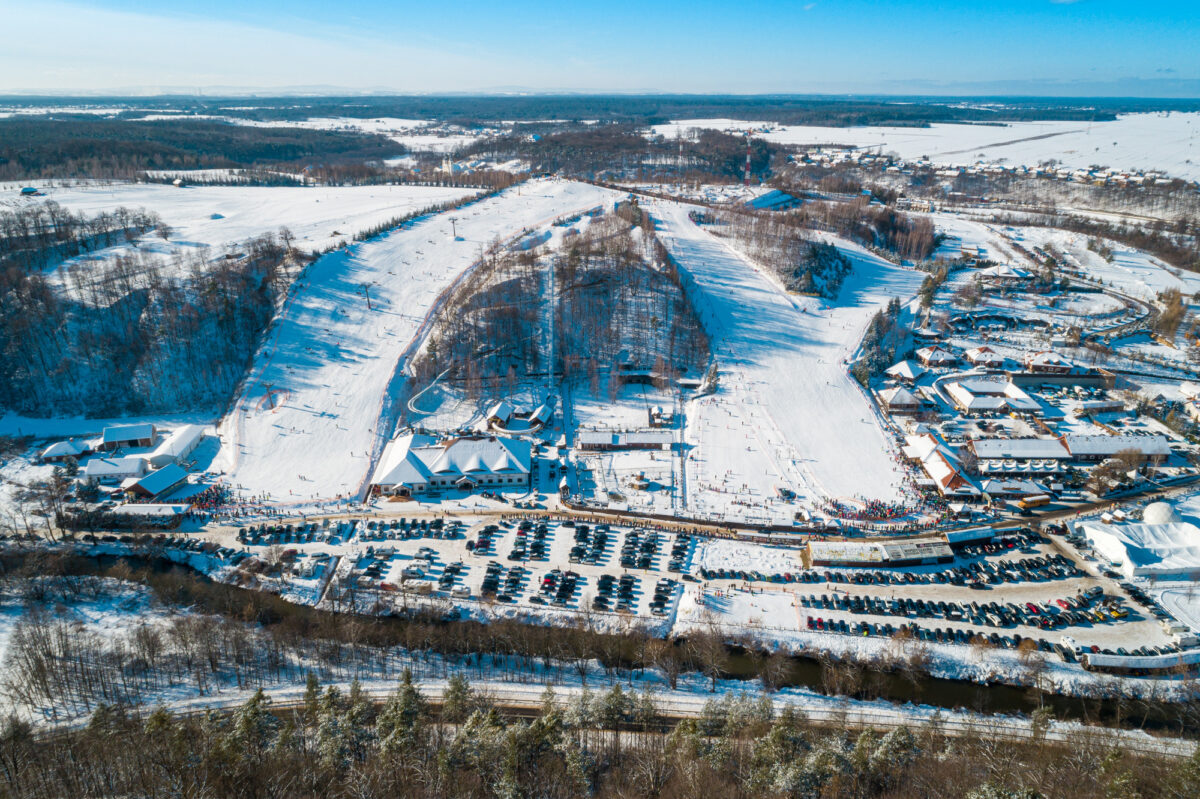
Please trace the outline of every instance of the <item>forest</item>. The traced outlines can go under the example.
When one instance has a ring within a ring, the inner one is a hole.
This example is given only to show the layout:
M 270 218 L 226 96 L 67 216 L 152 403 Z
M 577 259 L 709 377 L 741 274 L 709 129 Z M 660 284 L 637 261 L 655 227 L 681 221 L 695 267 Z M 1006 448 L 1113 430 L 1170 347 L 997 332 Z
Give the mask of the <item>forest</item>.
M 636 204 L 625 204 L 617 215 L 591 218 L 583 233 L 567 236 L 559 253 L 547 254 L 531 248 L 505 252 L 495 247 L 460 286 L 437 321 L 429 343 L 414 369 L 422 382 L 452 368 L 449 379 L 460 383 L 471 396 L 504 381 L 511 390 L 516 381 L 551 371 L 569 380 L 588 380 L 597 390 L 602 379 L 611 391 L 618 387 L 620 371 L 631 369 L 664 375 L 703 372 L 708 356 L 708 342 L 682 290 L 673 265 L 653 235 L 653 229 Z
M 0 729 L 0 790 L 16 799 L 46 799 L 64 796 L 319 797 L 448 797 L 509 799 L 575 797 L 743 797 L 759 799 L 898 799 L 938 796 L 972 799 L 1037 799 L 1053 797 L 1192 798 L 1200 791 L 1200 755 L 1179 761 L 1136 755 L 1082 731 L 1066 745 L 1041 740 L 1014 742 L 985 736 L 950 738 L 935 723 L 884 732 L 814 724 L 795 708 L 775 713 L 769 703 L 735 694 L 707 702 L 699 719 L 666 720 L 650 696 L 614 686 L 606 691 L 565 698 L 548 686 L 535 713 L 519 718 L 501 712 L 465 678 L 452 678 L 440 704 L 431 703 L 405 672 L 382 704 L 371 700 L 357 681 L 347 687 L 325 686 L 310 676 L 301 702 L 278 708 L 260 691 L 230 713 L 174 716 L 163 707 L 141 718 L 108 705 L 97 709 L 83 729 L 40 739 L 27 726 L 10 718 Z
M 189 119 L 147 122 L 89 118 L 65 120 L 34 118 L 0 119 L 0 180 L 91 177 L 134 178 L 139 171 L 243 167 L 261 165 L 292 165 L 299 169 L 311 165 L 387 158 L 405 154 L 405 147 L 382 135 L 293 128 L 250 127 L 217 121 Z
M 303 119 L 313 116 L 396 117 L 440 120 L 463 123 L 492 123 L 502 120 L 551 120 L 578 121 L 595 119 L 650 124 L 684 118 L 725 118 L 831 126 L 1003 121 L 1020 120 L 1110 120 L 1118 113 L 1170 110 L 1200 111 L 1200 102 L 1188 100 L 1122 98 L 1075 100 L 1060 98 L 1013 97 L 967 98 L 907 96 L 834 97 L 815 95 L 607 95 L 533 94 L 524 96 L 470 95 L 381 95 L 345 97 L 255 97 L 251 108 L 244 97 L 140 97 L 135 100 L 118 97 L 2 97 L 4 104 L 19 107 L 104 106 L 129 105 L 128 119 L 144 114 L 147 109 L 233 116 L 262 121 Z M 58 111 L 54 117 L 68 118 L 70 114 Z
M 835 300 L 842 284 L 853 268 L 847 258 L 834 246 L 817 240 L 808 229 L 796 223 L 795 217 L 786 215 L 745 213 L 725 213 L 718 218 L 722 224 L 713 231 L 734 238 L 745 252 L 759 262 L 768 265 L 783 281 L 788 290 Z
M 629 176 L 644 180 L 661 179 L 712 182 L 731 182 L 743 178 L 746 152 L 746 138 L 711 130 L 700 130 L 683 139 L 647 138 L 643 127 L 619 124 L 572 126 L 565 130 L 549 130 L 535 140 L 522 130 L 478 142 L 461 150 L 458 155 L 465 157 L 487 157 L 501 160 L 521 159 L 531 164 L 534 171 L 557 172 L 592 178 L 607 174 Z M 751 141 L 751 175 L 757 177 L 765 176 L 779 148 L 761 139 Z
M 290 233 L 257 236 L 227 253 L 214 254 L 202 249 L 168 258 L 140 251 L 72 265 L 62 277 L 10 268 L 0 273 L 0 407 L 34 415 L 59 414 L 106 415 L 219 407 L 228 401 L 295 270 L 301 267 L 306 257 L 291 247 Z M 52 277 L 63 279 L 65 287 L 57 286 Z

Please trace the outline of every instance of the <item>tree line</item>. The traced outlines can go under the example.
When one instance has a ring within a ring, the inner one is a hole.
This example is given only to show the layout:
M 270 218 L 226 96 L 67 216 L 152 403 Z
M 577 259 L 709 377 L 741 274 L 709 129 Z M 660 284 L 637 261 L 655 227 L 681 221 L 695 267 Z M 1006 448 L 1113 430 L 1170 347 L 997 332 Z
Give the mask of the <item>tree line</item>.
M 134 210 L 123 207 L 89 216 L 72 212 L 52 200 L 17 207 L 11 210 L 0 211 L 0 270 L 16 269 L 24 272 L 54 266 L 67 259 L 86 253 L 129 242 L 149 231 L 157 229 L 165 236 L 171 233 L 157 214 L 141 209 Z

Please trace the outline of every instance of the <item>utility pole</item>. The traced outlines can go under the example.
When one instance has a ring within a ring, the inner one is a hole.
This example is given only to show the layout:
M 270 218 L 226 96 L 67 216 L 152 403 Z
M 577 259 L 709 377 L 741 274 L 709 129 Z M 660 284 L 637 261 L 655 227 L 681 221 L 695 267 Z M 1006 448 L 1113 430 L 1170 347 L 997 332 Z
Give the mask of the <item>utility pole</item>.
M 370 284 L 362 284 L 362 290 L 364 295 L 366 299 L 368 310 L 372 310 L 371 300 L 369 294 Z

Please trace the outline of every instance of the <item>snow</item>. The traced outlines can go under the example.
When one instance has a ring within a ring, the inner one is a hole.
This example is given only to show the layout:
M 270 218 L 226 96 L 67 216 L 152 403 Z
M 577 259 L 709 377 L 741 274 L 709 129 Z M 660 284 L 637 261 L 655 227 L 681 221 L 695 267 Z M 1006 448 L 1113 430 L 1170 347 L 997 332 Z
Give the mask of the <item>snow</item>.
M 1171 288 L 1179 289 L 1186 296 L 1200 291 L 1200 276 L 1173 268 L 1148 253 L 1111 241 L 1105 241 L 1114 250 L 1111 264 L 1098 254 L 1087 249 L 1089 238 L 1083 235 L 1049 228 L 1020 228 L 1011 234 L 1014 240 L 1027 247 L 1052 245 L 1067 255 L 1068 262 L 1072 262 L 1092 278 L 1101 280 L 1118 291 L 1146 300 L 1155 299 L 1159 293 Z
M 785 485 L 810 501 L 866 494 L 875 499 L 899 500 L 904 474 L 869 400 L 847 372 L 845 361 L 857 348 L 870 317 L 892 297 L 909 298 L 917 291 L 923 275 L 880 259 L 843 240 L 831 240 L 854 265 L 836 302 L 788 294 L 771 278 L 721 240 L 689 221 L 689 206 L 657 202 L 650 205 L 660 225 L 660 236 L 694 288 L 701 320 L 709 334 L 720 372 L 720 386 L 714 394 L 691 402 L 685 439 L 695 448 L 686 461 L 689 510 L 709 515 L 788 520 L 796 508 L 776 499 L 775 485 Z
M 235 486 L 285 502 L 317 501 L 359 493 L 384 442 L 391 436 L 406 358 L 426 333 L 439 296 L 475 262 L 484 246 L 531 229 L 548 226 L 556 217 L 590 208 L 615 195 L 587 184 L 545 180 L 529 183 L 454 212 L 434 216 L 380 238 L 325 256 L 305 270 L 260 351 L 231 414 L 221 424 L 223 447 L 214 468 L 226 470 Z M 450 217 L 456 219 L 458 239 L 451 234 Z M 362 292 L 369 285 L 370 310 Z
M 70 210 L 90 216 L 122 206 L 133 209 L 143 208 L 159 214 L 174 231 L 166 242 L 151 231 L 137 241 L 137 250 L 165 255 L 195 251 L 203 247 L 218 249 L 286 226 L 294 234 L 297 248 L 316 252 L 353 238 L 354 234 L 421 209 L 472 194 L 472 189 L 416 186 L 312 187 L 199 186 L 182 188 L 158 184 L 118 183 L 43 189 L 45 196 L 32 201 L 9 196 L 0 201 L 0 209 L 51 200 Z M 94 258 L 132 250 L 132 245 L 122 245 L 77 258 L 66 263 L 83 263 Z
M 694 561 L 697 567 L 712 570 L 721 569 L 747 571 L 757 571 L 767 575 L 776 574 L 795 573 L 804 569 L 799 550 L 794 548 L 782 547 L 774 547 L 726 539 L 706 539 L 698 543 Z
M 694 127 L 742 132 L 753 128 L 755 136 L 778 144 L 797 145 L 839 144 L 897 154 L 905 160 L 916 160 L 928 157 L 932 162 L 957 165 L 986 161 L 1034 167 L 1052 158 L 1068 169 L 1086 169 L 1094 164 L 1127 171 L 1159 170 L 1176 177 L 1200 181 L 1200 113 L 1163 112 L 1120 115 L 1115 121 L 1099 122 L 1069 121 L 1011 122 L 998 125 L 936 123 L 926 128 L 880 126 L 839 128 L 812 126 L 781 126 L 770 123 L 717 119 L 681 120 L 653 127 L 654 133 L 673 138 Z

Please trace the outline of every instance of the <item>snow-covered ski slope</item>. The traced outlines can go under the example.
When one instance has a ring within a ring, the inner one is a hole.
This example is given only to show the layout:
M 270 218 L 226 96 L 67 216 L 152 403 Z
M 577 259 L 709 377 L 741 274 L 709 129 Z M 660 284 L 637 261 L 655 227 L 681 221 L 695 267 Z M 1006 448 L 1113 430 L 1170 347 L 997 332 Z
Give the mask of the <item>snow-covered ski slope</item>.
M 16 198 L 15 191 L 0 193 L 0 210 L 51 200 L 72 211 L 90 216 L 123 206 L 132 209 L 142 208 L 156 213 L 174 230 L 166 242 L 152 231 L 141 237 L 136 244 L 140 251 L 164 254 L 193 251 L 202 247 L 218 249 L 286 226 L 296 237 L 296 246 L 304 250 L 321 250 L 342 240 L 351 240 L 356 233 L 419 210 L 475 193 L 473 189 L 414 186 L 304 187 L 201 186 L 180 188 L 163 184 L 99 183 L 66 188 L 43 187 L 44 197 Z M 133 245 L 121 245 L 71 261 L 131 250 Z
M 671 139 L 693 128 L 736 131 L 769 129 L 753 135 L 780 144 L 808 145 L 841 144 L 895 153 L 908 161 L 927 157 L 938 164 L 971 164 L 979 161 L 1031 166 L 1053 159 L 1068 169 L 1085 169 L 1097 164 L 1120 170 L 1160 170 L 1172 176 L 1193 180 L 1200 179 L 1200 114 L 1175 112 L 1121 114 L 1116 120 L 1101 122 L 1067 121 L 1008 122 L 1001 125 L 933 124 L 926 128 L 877 126 L 839 128 L 816 126 L 788 126 L 724 119 L 690 119 L 653 126 L 653 132 Z
M 392 378 L 403 367 L 402 358 L 424 336 L 440 295 L 478 259 L 482 249 L 497 238 L 508 239 L 524 229 L 546 228 L 558 216 L 579 213 L 618 196 L 587 184 L 544 180 L 528 183 L 456 211 L 435 215 L 382 237 L 327 256 L 312 264 L 292 291 L 288 303 L 272 326 L 231 413 L 221 422 L 222 449 L 212 468 L 226 471 L 232 483 L 256 494 L 268 493 L 275 502 L 301 504 L 359 492 L 384 441 L 391 433 L 391 415 L 404 380 Z M 456 220 L 458 240 L 453 237 L 451 219 Z M 370 309 L 363 291 L 369 285 Z
M 717 393 L 690 404 L 685 437 L 694 448 L 685 461 L 689 511 L 708 516 L 733 515 L 754 519 L 791 517 L 797 506 L 777 501 L 775 486 L 787 486 L 812 503 L 827 497 L 865 497 L 887 500 L 899 500 L 903 473 L 867 398 L 846 371 L 843 360 L 856 350 L 871 316 L 892 297 L 908 300 L 920 286 L 921 274 L 884 261 L 841 239 L 833 241 L 854 264 L 836 302 L 787 294 L 779 284 L 726 243 L 691 222 L 686 204 L 656 202 L 651 206 L 664 243 L 686 275 L 721 371 Z

